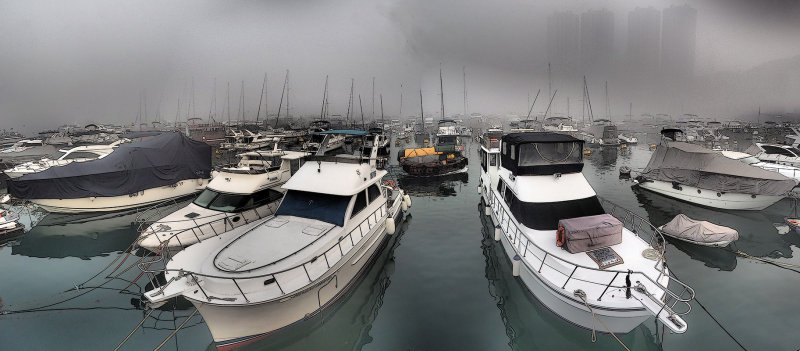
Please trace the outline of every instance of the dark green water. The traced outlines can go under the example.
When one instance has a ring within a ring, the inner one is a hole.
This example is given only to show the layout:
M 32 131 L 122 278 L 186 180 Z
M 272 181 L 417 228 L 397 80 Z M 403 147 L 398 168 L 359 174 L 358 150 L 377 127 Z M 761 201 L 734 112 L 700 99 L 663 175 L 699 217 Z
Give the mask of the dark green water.
M 401 178 L 400 183 L 413 197 L 413 206 L 399 232 L 387 243 L 374 265 L 344 299 L 317 316 L 247 348 L 257 350 L 622 350 L 621 346 L 609 335 L 599 334 L 596 344 L 591 342 L 591 331 L 577 328 L 555 316 L 531 296 L 511 274 L 510 263 L 488 234 L 490 228 L 475 191 L 478 178 L 477 145 L 470 144 L 470 172 L 436 180 Z M 121 254 L 137 236 L 136 227 L 129 225 L 136 215 L 130 213 L 90 219 L 76 217 L 47 220 L 16 242 L 0 249 L 0 296 L 5 314 L 0 315 L 0 350 L 113 350 L 144 317 L 144 312 L 134 307 L 144 283 L 128 284 L 140 274 L 136 267 L 124 270 L 139 258 Z M 696 289 L 698 299 L 725 328 L 749 350 L 796 350 L 800 345 L 800 333 L 794 332 L 800 320 L 795 292 L 800 291 L 800 273 L 767 264 L 726 251 L 669 241 L 667 256 L 672 272 Z M 779 234 L 774 224 L 795 213 L 792 202 L 786 199 L 762 212 L 720 212 L 674 201 L 652 194 L 632 191 L 630 181 L 618 178 L 619 166 L 643 167 L 651 155 L 645 144 L 627 150 L 598 148 L 587 158 L 584 173 L 600 195 L 651 219 L 658 226 L 680 213 L 736 228 L 741 234 L 733 249 L 778 262 L 800 265 L 798 250 L 800 236 L 794 232 Z M 740 348 L 696 302 L 686 319 L 690 327 L 685 335 L 663 334 L 652 318 L 620 339 L 633 350 L 735 350 Z M 179 304 L 178 309 L 154 312 L 121 350 L 153 350 L 193 311 Z M 198 313 L 167 343 L 162 350 L 211 350 L 211 336 Z

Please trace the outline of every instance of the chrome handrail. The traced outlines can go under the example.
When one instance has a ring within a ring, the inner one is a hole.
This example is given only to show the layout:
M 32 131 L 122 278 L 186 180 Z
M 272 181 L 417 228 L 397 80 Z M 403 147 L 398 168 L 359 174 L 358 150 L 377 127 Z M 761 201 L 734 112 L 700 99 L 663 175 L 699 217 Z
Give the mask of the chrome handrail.
M 529 252 L 541 262 L 538 268 L 533 267 L 525 260 L 521 261 L 532 270 L 541 274 L 542 269 L 546 266 L 559 274 L 567 277 L 561 288 L 564 289 L 571 279 L 590 284 L 600 285 L 605 287 L 602 293 L 597 298 L 597 302 L 601 300 L 609 288 L 633 288 L 626 285 L 613 285 L 620 274 L 641 276 L 664 292 L 669 298 L 664 301 L 664 306 L 670 305 L 672 312 L 678 315 L 687 315 L 691 310 L 690 301 L 694 299 L 695 293 L 691 287 L 667 273 L 665 264 L 658 266 L 659 263 L 665 263 L 663 254 L 665 248 L 651 245 L 659 248 L 659 254 L 654 267 L 659 271 L 659 275 L 655 280 L 648 275 L 638 271 L 625 271 L 610 269 L 599 269 L 569 262 L 549 253 L 527 237 L 519 228 L 504 206 L 498 204 L 503 201 L 494 191 L 490 191 L 492 195 L 489 206 L 497 217 L 499 224 L 495 227 L 502 230 L 516 253 L 522 247 L 522 257 L 527 257 Z M 606 284 L 573 277 L 578 269 L 596 272 L 614 273 L 614 277 Z M 627 210 L 627 217 L 633 221 L 638 220 L 642 223 L 647 223 L 652 230 L 663 239 L 661 232 L 647 220 Z M 547 259 L 556 260 L 572 269 L 569 275 L 565 274 L 555 266 L 546 263 Z M 680 292 L 675 292 L 668 288 L 669 282 L 674 282 L 680 286 Z M 663 276 L 668 277 L 667 287 L 657 281 Z M 607 200 L 600 198 L 601 203 L 606 203 L 621 209 L 621 207 Z M 679 302 L 685 306 L 682 311 L 675 311 L 674 308 Z M 534 247 L 544 253 L 543 257 L 530 249 Z M 638 238 L 639 233 L 631 230 Z M 513 225 L 514 232 L 509 231 Z M 618 217 L 610 212 L 612 216 Z
M 158 294 L 162 294 L 169 284 L 183 277 L 190 277 L 209 302 L 216 297 L 207 294 L 197 278 L 207 278 L 229 280 L 235 284 L 245 302 L 249 302 L 247 295 L 239 285 L 237 281 L 247 280 L 259 278 L 270 278 L 264 281 L 263 285 L 270 285 L 275 283 L 281 294 L 271 299 L 280 298 L 299 289 L 289 290 L 282 286 L 279 275 L 284 273 L 302 268 L 308 281 L 303 286 L 307 285 L 324 276 L 327 271 L 341 261 L 345 256 L 345 252 L 349 252 L 364 240 L 369 232 L 378 227 L 387 217 L 389 213 L 385 205 L 379 207 L 365 218 L 353 229 L 345 235 L 340 237 L 334 244 L 323 253 L 304 262 L 282 270 L 274 272 L 240 277 L 223 276 L 193 272 L 189 272 L 179 269 L 150 270 L 146 267 L 139 267 L 145 273 L 154 274 L 162 272 L 178 272 L 177 276 L 173 277 L 159 288 Z M 327 269 L 320 274 L 314 277 L 309 273 L 308 266 L 317 261 L 320 257 L 324 257 Z M 335 250 L 339 252 L 339 256 L 332 263 L 329 259 L 328 254 Z M 342 242 L 350 242 L 351 246 L 346 251 L 341 248 Z M 357 230 L 360 237 L 357 241 L 353 240 L 354 234 Z M 361 229 L 364 223 L 368 223 L 366 233 Z M 374 223 L 370 224 L 371 219 Z M 349 236 L 349 240 L 345 240 Z

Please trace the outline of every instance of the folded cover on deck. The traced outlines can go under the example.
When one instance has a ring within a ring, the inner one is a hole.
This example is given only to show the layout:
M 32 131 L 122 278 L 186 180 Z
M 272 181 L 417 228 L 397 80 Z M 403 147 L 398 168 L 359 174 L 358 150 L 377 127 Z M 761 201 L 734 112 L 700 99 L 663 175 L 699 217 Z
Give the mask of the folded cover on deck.
M 571 253 L 583 252 L 613 245 L 621 243 L 622 237 L 622 226 L 621 222 L 609 214 L 598 215 L 579 217 L 559 220 L 558 224 L 559 228 L 563 227 L 565 232 L 565 241 L 562 247 Z

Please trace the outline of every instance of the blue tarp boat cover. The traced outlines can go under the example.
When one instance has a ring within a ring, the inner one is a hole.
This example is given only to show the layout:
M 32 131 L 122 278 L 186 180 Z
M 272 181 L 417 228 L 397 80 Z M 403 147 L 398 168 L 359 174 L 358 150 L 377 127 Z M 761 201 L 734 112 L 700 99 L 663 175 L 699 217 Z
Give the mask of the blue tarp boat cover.
M 211 147 L 203 142 L 195 141 L 178 132 L 162 134 L 139 142 L 121 145 L 109 155 L 101 159 L 84 162 L 75 162 L 62 166 L 52 167 L 40 172 L 26 175 L 8 181 L 8 191 L 12 196 L 22 199 L 66 199 L 92 197 L 107 197 L 131 194 L 147 189 L 174 184 L 181 180 L 203 178 L 209 178 L 211 169 Z

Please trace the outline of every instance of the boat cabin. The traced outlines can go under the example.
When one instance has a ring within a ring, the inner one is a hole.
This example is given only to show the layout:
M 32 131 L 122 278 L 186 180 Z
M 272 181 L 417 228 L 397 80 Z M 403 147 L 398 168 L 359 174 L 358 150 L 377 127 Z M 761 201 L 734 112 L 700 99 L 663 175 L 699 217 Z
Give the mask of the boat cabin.
M 535 132 L 531 133 L 512 133 L 502 137 L 501 150 L 501 167 L 508 169 L 514 176 L 527 175 L 549 175 L 581 172 L 583 167 L 583 145 L 584 141 L 568 135 L 549 132 Z

